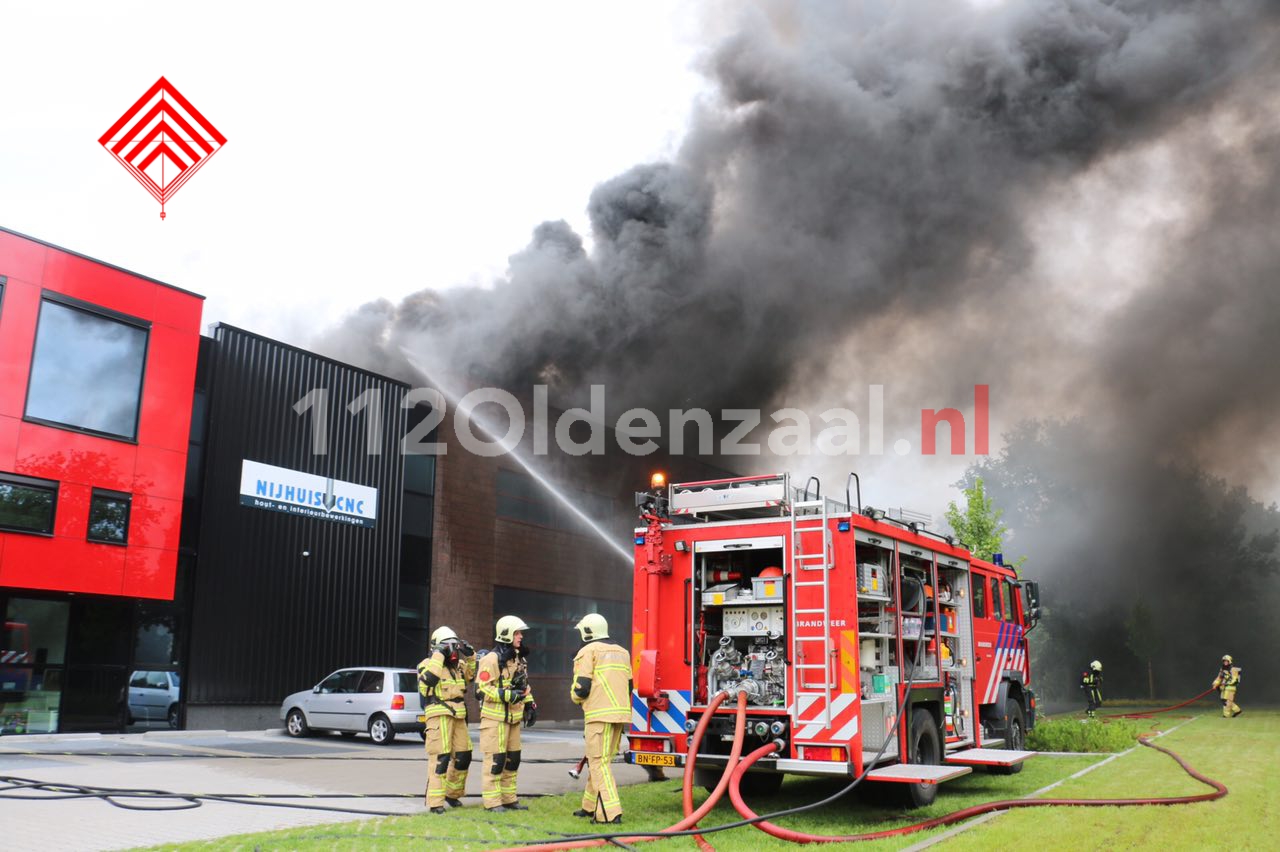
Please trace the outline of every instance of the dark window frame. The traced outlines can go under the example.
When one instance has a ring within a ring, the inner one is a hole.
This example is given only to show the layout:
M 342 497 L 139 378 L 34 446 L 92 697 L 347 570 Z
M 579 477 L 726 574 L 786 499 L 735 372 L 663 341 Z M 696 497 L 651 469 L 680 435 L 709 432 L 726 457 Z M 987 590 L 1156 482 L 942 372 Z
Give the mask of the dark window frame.
M 1001 595 L 1000 587 L 1001 581 L 1000 577 L 992 575 L 989 578 L 988 590 L 989 596 L 990 618 L 997 620 L 1005 620 L 1002 614 Z
M 30 361 L 28 365 L 28 380 L 23 407 L 23 421 L 133 444 L 137 444 L 141 425 L 143 392 L 146 384 L 147 366 L 153 324 L 149 321 L 49 290 L 42 290 L 40 306 L 37 314 L 36 333 L 32 346 Z M 145 332 L 142 352 L 141 365 L 135 397 L 136 416 L 132 435 L 127 436 L 34 416 L 28 413 L 32 383 L 31 378 L 34 374 L 40 326 L 46 303 L 51 303 L 94 316 L 134 327 Z
M 86 541 L 96 544 L 103 544 L 117 546 L 128 546 L 129 540 L 129 524 L 131 519 L 133 495 L 125 492 L 114 491 L 105 489 L 93 488 L 91 492 L 90 506 L 86 526 Z M 113 500 L 125 503 L 124 530 L 123 540 L 117 541 L 93 537 L 92 533 L 94 504 L 99 499 Z
M 1002 598 L 1005 611 L 1003 620 L 1015 623 L 1020 623 L 1018 616 L 1018 600 L 1019 596 L 1014 590 L 1014 585 L 1012 581 L 1006 578 L 1002 583 Z
M 987 579 L 985 575 L 974 573 L 971 585 L 974 612 L 973 614 L 975 618 L 989 618 L 987 605 L 986 607 L 987 593 Z
M 48 529 L 40 529 L 12 526 L 0 522 L 0 531 L 34 535 L 46 537 L 53 537 L 56 525 L 57 509 L 60 486 L 58 481 L 37 478 L 10 473 L 0 472 L 0 484 L 7 484 L 47 491 L 52 494 L 52 503 L 50 507 Z

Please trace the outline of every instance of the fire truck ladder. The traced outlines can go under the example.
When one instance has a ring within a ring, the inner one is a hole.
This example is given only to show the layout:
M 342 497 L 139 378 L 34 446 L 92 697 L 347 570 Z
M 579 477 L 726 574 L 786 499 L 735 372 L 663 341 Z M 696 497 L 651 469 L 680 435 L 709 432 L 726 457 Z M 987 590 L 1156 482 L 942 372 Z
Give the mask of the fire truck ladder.
M 824 701 L 822 716 L 824 727 L 830 727 L 833 690 L 836 686 L 832 681 L 831 662 L 834 652 L 830 632 L 830 571 L 832 567 L 832 544 L 827 499 L 821 497 L 814 500 L 798 500 L 792 503 L 791 522 L 791 571 L 793 625 L 791 632 L 792 678 L 795 714 L 800 714 L 800 700 L 802 696 L 822 697 Z M 799 589 L 821 588 L 821 608 L 812 606 L 800 607 Z M 821 619 L 817 632 L 812 635 L 800 635 L 799 622 L 814 621 L 819 615 Z M 821 684 L 806 683 L 805 671 L 822 670 Z M 804 652 L 816 645 L 821 647 L 821 663 L 809 662 L 815 656 Z M 821 549 L 805 552 L 805 546 L 812 548 L 817 533 L 821 535 Z

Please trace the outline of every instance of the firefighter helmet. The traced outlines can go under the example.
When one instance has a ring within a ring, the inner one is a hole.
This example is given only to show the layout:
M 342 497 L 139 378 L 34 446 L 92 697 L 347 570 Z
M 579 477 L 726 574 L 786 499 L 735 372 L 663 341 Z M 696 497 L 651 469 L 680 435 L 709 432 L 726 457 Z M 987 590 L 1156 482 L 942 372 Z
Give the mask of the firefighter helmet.
M 516 616 L 512 615 L 502 616 L 496 623 L 495 630 L 495 640 L 500 643 L 511 644 L 514 642 L 514 634 L 519 631 L 527 630 L 528 626 L 523 620 Z
M 1093 660 L 1090 665 L 1091 670 L 1098 672 L 1102 672 L 1102 665 L 1100 661 L 1096 660 Z
M 1223 663 L 1229 665 L 1233 665 L 1233 660 L 1232 656 L 1228 654 L 1224 654 L 1222 658 Z
M 600 613 L 587 613 L 575 626 L 584 642 L 608 638 L 608 627 L 607 620 Z
M 434 631 L 431 635 L 431 645 L 438 645 L 450 639 L 458 639 L 457 635 L 452 629 L 447 626 L 441 626 Z

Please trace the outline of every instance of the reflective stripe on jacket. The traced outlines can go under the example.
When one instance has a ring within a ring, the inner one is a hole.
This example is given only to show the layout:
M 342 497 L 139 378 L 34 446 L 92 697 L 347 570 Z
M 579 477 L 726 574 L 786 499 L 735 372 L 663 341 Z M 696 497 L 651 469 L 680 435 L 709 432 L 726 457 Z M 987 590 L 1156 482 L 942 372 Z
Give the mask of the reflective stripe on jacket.
M 1213 688 L 1220 688 L 1224 690 L 1237 688 L 1240 680 L 1240 667 L 1233 667 L 1229 669 L 1224 669 L 1220 671 L 1218 676 L 1213 683 Z
M 465 718 L 466 710 L 464 701 L 466 685 L 476 677 L 476 664 L 475 655 L 460 658 L 456 668 L 449 667 L 442 651 L 436 650 L 427 658 L 420 662 L 417 668 L 419 693 L 425 699 L 424 714 L 426 718 L 447 715 Z M 434 679 L 434 683 L 428 687 L 428 682 Z
M 523 722 L 524 705 L 533 700 L 532 693 L 509 703 L 504 700 L 504 693 L 509 690 L 512 678 L 522 669 L 527 675 L 527 665 L 524 659 L 515 654 L 504 663 L 500 663 L 497 651 L 491 651 L 479 661 L 476 680 L 481 699 L 481 717 L 482 725 L 488 720 L 494 720 L 512 724 Z
M 571 700 L 583 706 L 585 722 L 630 722 L 631 667 L 628 652 L 618 645 L 599 640 L 585 644 L 575 656 L 573 678 L 570 693 Z

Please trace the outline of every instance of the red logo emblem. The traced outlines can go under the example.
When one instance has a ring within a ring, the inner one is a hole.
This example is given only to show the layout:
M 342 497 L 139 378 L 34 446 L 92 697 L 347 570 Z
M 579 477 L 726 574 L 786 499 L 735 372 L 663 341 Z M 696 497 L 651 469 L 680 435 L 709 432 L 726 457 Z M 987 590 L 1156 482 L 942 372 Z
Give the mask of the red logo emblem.
M 480 681 L 485 682 L 489 680 L 491 676 L 488 671 L 481 671 L 478 676 Z
M 179 92 L 163 76 L 98 140 L 161 204 L 161 220 L 165 218 L 164 205 L 226 142 L 226 138 Z

